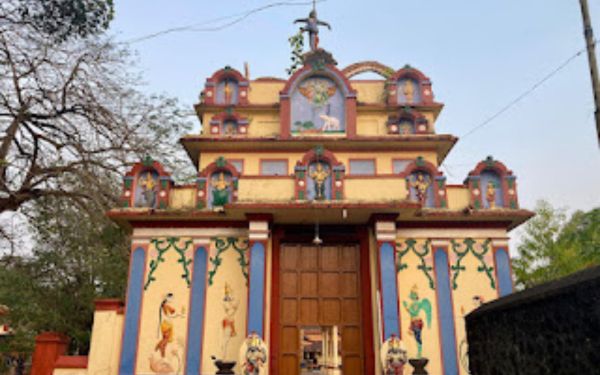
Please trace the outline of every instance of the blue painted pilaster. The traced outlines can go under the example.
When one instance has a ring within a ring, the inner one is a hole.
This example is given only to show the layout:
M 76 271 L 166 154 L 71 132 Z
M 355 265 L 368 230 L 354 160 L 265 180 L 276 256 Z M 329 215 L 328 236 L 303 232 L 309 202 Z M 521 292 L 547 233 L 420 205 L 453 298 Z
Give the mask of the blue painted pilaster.
M 207 282 L 206 278 L 207 274 L 207 250 L 202 246 L 198 246 L 194 252 L 193 279 L 191 293 L 190 319 L 188 325 L 188 339 L 185 371 L 186 375 L 196 375 L 200 374 L 201 367 L 203 336 L 206 287 Z
M 443 364 L 443 375 L 458 375 L 458 367 L 456 341 L 454 314 L 452 299 L 452 291 L 450 285 L 450 279 L 448 257 L 446 250 L 442 248 L 437 248 L 434 253 L 435 271 L 436 279 L 437 299 L 441 336 L 441 344 Z
M 264 338 L 264 328 L 265 288 L 265 284 L 266 280 L 265 275 L 266 262 L 265 253 L 266 252 L 265 243 L 257 241 L 251 244 L 249 283 L 249 290 L 247 335 L 255 331 L 261 338 Z
M 396 273 L 395 250 L 394 244 L 389 242 L 384 242 L 379 244 L 379 265 L 381 282 L 382 314 L 384 335 L 382 340 L 386 340 L 393 334 L 399 336 L 400 332 L 400 328 L 398 305 L 398 289 Z
M 500 297 L 502 297 L 512 293 L 513 291 L 513 286 L 511 272 L 510 261 L 509 256 L 507 250 L 503 248 L 500 248 L 495 251 L 495 262 L 498 282 L 499 292 Z
M 143 287 L 143 281 L 145 270 L 145 250 L 141 247 L 137 247 L 133 252 L 131 256 L 131 261 L 125 315 L 124 329 L 122 342 L 119 375 L 132 375 L 134 374 L 139 332 L 139 325 Z

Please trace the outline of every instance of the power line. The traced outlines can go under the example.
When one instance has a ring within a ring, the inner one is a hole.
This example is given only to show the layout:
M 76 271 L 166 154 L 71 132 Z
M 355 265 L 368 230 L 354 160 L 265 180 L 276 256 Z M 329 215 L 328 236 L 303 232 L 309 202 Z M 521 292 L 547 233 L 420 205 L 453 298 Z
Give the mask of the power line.
M 320 0 L 314 1 L 310 1 L 296 2 L 275 2 L 243 12 L 226 16 L 224 16 L 201 22 L 184 26 L 175 27 L 159 31 L 126 41 L 121 42 L 125 44 L 131 44 L 140 42 L 168 34 L 180 32 L 215 32 L 225 29 L 241 22 L 254 14 L 276 7 L 314 5 L 315 2 L 320 3 L 328 0 Z M 206 27 L 208 25 L 227 20 L 232 19 L 234 20 L 216 26 Z
M 553 70 L 548 74 L 510 102 L 477 126 L 474 127 L 459 138 L 464 139 L 490 123 L 495 119 L 507 111 L 532 93 L 544 83 L 567 66 L 586 51 L 586 48 L 583 48 L 570 57 Z M 595 40 L 595 44 L 599 44 L 600 40 Z

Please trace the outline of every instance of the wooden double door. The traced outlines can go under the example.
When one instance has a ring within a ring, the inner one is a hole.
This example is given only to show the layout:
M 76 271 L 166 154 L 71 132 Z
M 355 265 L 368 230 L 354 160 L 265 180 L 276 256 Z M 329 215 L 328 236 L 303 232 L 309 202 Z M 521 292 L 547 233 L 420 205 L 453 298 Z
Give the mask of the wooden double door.
M 278 374 L 292 375 L 309 373 L 306 369 L 306 354 L 303 349 L 307 344 L 306 332 L 313 331 L 319 327 L 325 332 L 338 332 L 335 346 L 335 366 L 322 366 L 321 374 L 345 375 L 364 374 L 364 341 L 362 329 L 361 303 L 360 246 L 352 244 L 320 246 L 301 244 L 281 244 L 280 249 L 279 276 L 280 284 L 279 335 Z M 332 351 L 331 344 L 322 344 L 321 351 Z M 327 354 L 322 353 L 321 359 Z

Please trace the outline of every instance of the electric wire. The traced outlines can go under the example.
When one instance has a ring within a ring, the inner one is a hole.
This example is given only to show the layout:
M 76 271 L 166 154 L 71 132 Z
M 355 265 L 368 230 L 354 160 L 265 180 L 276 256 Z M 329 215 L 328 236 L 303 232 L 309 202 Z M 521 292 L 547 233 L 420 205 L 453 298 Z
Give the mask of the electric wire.
M 573 61 L 588 50 L 584 47 L 559 65 L 553 70 L 522 93 L 484 121 L 463 134 L 460 138 L 462 140 L 484 127 L 516 105 L 532 93 L 547 81 L 566 67 Z M 594 44 L 598 44 L 600 40 L 596 39 Z
M 298 6 L 313 5 L 316 3 L 326 2 L 328 0 L 319 0 L 315 1 L 289 2 L 284 1 L 271 3 L 239 13 L 220 17 L 197 23 L 184 26 L 175 27 L 159 31 L 139 37 L 128 40 L 120 43 L 127 44 L 132 44 L 137 43 L 172 33 L 183 32 L 214 32 L 222 30 L 237 24 L 243 21 L 254 14 L 276 7 L 291 6 Z M 219 25 L 208 27 L 202 27 L 219 22 L 231 19 L 233 18 L 233 20 Z

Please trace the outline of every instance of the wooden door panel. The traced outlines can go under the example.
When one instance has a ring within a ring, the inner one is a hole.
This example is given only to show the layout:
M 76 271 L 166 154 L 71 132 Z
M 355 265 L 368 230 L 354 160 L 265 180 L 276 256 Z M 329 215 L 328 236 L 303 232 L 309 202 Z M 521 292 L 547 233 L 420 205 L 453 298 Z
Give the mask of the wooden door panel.
M 343 245 L 316 247 L 312 245 L 282 245 L 280 252 L 280 337 L 280 349 L 277 364 L 277 374 L 296 375 L 300 373 L 300 363 L 303 357 L 300 332 L 307 327 L 338 327 L 341 338 L 341 344 L 343 375 L 362 374 L 364 359 L 361 325 L 361 299 L 359 252 L 359 246 Z

